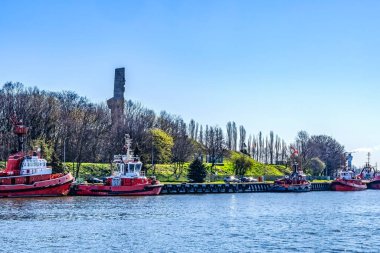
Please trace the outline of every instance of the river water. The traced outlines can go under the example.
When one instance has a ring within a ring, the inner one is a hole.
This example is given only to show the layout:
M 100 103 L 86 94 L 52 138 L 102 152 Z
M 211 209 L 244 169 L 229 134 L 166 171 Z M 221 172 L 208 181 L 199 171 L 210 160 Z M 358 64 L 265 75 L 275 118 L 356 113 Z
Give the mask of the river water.
M 267 193 L 214 194 L 192 195 L 166 195 L 147 197 L 74 197 L 23 199 L 0 199 L 0 251 L 5 252 L 169 252 L 345 252 L 380 252 L 380 191 L 368 190 L 360 192 Z

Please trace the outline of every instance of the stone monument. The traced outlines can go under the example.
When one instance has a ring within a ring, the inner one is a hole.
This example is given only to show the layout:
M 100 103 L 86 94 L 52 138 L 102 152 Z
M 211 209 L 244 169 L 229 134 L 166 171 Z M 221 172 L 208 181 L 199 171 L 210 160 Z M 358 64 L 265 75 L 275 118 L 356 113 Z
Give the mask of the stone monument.
M 124 107 L 125 101 L 124 97 L 125 87 L 125 68 L 116 68 L 115 71 L 114 88 L 114 92 L 113 97 L 108 100 L 107 104 L 111 111 L 112 129 L 114 131 L 118 132 L 118 128 L 120 130 L 124 123 Z

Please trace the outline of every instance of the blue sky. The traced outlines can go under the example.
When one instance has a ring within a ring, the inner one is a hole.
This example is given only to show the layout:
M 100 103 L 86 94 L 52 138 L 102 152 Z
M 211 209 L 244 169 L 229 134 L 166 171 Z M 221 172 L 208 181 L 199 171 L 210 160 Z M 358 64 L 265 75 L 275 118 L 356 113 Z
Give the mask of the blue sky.
M 246 1 L 53 1 L 13 1 L 1 0 L 0 8 L 0 84 L 10 81 L 19 81 L 27 85 L 49 90 L 72 90 L 94 101 L 103 101 L 112 96 L 114 67 L 127 67 L 126 97 L 157 111 L 164 110 L 182 116 L 186 120 L 193 118 L 201 123 L 224 126 L 231 120 L 244 125 L 249 133 L 268 132 L 272 130 L 287 141 L 292 141 L 299 130 L 305 130 L 312 134 L 325 134 L 333 136 L 349 150 L 361 149 L 354 159 L 354 164 L 362 165 L 367 150 L 373 151 L 373 162 L 380 161 L 379 98 L 380 20 L 380 1 L 321 0 L 317 1 L 278 0 Z

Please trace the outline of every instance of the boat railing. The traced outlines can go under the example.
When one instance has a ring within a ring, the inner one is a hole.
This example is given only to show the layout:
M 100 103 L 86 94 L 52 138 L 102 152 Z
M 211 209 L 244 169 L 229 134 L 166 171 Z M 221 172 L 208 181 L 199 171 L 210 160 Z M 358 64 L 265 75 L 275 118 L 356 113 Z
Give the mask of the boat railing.
M 114 155 L 113 162 L 114 163 L 121 163 L 123 161 L 122 156 L 123 155 Z
M 139 156 L 135 156 L 119 155 L 114 155 L 113 162 L 114 163 L 120 163 L 125 162 L 123 163 L 132 162 L 136 162 L 140 161 L 140 160 Z

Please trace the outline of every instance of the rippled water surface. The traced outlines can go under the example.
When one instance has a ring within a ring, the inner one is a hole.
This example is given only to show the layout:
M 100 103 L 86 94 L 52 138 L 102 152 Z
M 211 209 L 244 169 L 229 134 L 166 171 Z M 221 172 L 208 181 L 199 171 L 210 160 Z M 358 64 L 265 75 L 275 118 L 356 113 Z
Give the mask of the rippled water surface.
M 380 191 L 368 191 L 359 192 L 316 192 L 296 194 L 262 193 L 190 195 L 167 195 L 148 197 L 73 197 L 26 199 L 0 199 L 0 251 L 7 252 L 84 252 L 245 252 L 380 252 Z

